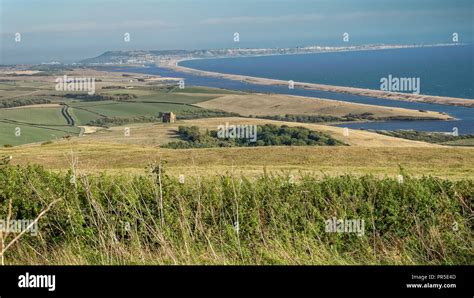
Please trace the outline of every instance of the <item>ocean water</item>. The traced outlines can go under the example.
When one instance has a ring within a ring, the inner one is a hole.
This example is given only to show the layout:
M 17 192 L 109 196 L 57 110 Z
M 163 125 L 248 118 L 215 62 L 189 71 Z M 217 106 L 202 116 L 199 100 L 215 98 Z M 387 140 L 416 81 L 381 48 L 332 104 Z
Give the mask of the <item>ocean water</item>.
M 372 89 L 380 89 L 381 79 L 389 76 L 401 78 L 420 78 L 420 94 L 444 96 L 474 99 L 474 45 L 463 45 L 461 46 L 448 46 L 378 50 L 291 55 L 196 60 L 182 61 L 180 65 L 201 70 L 285 80 Z
M 295 95 L 310 97 L 331 99 L 350 102 L 403 108 L 417 110 L 430 110 L 434 111 L 445 112 L 457 119 L 452 121 L 396 121 L 342 124 L 343 127 L 366 129 L 384 129 L 388 130 L 405 129 L 410 129 L 423 131 L 452 132 L 455 126 L 458 130 L 459 134 L 463 135 L 468 134 L 474 134 L 474 109 L 472 108 L 443 105 L 402 101 L 385 99 L 341 93 L 315 90 L 299 89 L 288 89 L 288 87 L 251 84 L 241 81 L 195 75 L 187 73 L 177 72 L 170 69 L 155 67 L 97 67 L 97 68 L 109 71 L 140 73 L 170 77 L 184 78 L 187 86 L 204 86 L 234 90 L 247 91 L 265 93 L 273 93 Z

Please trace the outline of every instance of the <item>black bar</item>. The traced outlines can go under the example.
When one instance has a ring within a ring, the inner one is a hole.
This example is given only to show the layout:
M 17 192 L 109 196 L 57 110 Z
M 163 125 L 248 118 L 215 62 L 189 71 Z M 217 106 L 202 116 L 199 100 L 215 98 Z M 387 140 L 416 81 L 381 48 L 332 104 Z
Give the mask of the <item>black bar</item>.
M 0 297 L 72 297 L 76 296 L 121 297 L 160 296 L 214 296 L 218 297 L 233 296 L 278 297 L 276 296 L 294 297 L 308 296 L 315 297 L 353 297 L 357 296 L 368 297 L 473 297 L 473 266 L 245 266 L 241 267 L 235 266 L 5 266 L 0 268 Z M 55 275 L 55 291 L 50 291 L 46 288 L 18 288 L 19 276 L 27 273 L 31 275 Z M 455 284 L 455 288 L 423 288 L 419 289 L 407 288 L 407 284 Z M 413 279 L 413 275 L 426 276 L 427 280 Z

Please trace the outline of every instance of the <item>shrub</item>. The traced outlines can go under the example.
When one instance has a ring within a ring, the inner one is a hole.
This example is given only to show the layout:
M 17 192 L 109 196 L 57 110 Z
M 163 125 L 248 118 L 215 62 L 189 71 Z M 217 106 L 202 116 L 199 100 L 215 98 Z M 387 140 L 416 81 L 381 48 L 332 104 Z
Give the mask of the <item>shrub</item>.
M 8 264 L 43 263 L 67 263 L 72 259 L 89 264 L 129 264 L 133 263 L 162 264 L 174 263 L 185 264 L 338 264 L 473 264 L 471 224 L 472 210 L 468 207 L 474 198 L 472 180 L 452 181 L 430 177 L 414 178 L 405 175 L 403 184 L 392 178 L 359 177 L 347 176 L 318 178 L 306 175 L 291 183 L 287 175 L 272 176 L 264 175 L 253 180 L 225 175 L 213 178 L 186 179 L 186 184 L 168 175 L 162 165 L 152 167 L 147 175 L 130 176 L 105 174 L 81 175 L 71 179 L 73 172 L 61 173 L 48 171 L 37 165 L 22 166 L 0 165 L 0 218 L 6 218 L 9 202 L 12 202 L 12 219 L 34 219 L 52 200 L 61 199 L 39 222 L 39 236 L 26 235 L 5 256 Z M 324 221 L 333 217 L 365 219 L 365 233 L 362 237 L 349 233 L 326 233 Z M 458 225 L 459 230 L 453 230 L 454 222 Z
M 343 143 L 336 140 L 325 134 L 317 132 L 301 127 L 290 127 L 285 125 L 279 126 L 268 124 L 257 127 L 257 138 L 256 142 L 245 138 L 218 138 L 218 131 L 207 131 L 203 134 L 197 126 L 189 127 L 180 126 L 178 130 L 178 134 L 182 141 L 168 143 L 162 147 L 175 149 L 194 148 L 229 147 L 237 146 L 241 147 L 256 146 L 275 146 L 279 145 L 292 146 L 304 146 L 308 145 L 315 146 L 328 146 L 343 145 Z

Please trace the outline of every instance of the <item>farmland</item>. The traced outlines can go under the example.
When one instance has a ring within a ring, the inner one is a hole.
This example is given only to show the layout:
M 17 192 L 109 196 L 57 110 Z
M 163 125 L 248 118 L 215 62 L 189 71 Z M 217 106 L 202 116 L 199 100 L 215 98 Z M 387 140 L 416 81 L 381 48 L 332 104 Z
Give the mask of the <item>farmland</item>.
M 33 218 L 50 204 L 55 204 L 41 220 L 41 237 L 26 236 L 5 254 L 6 264 L 360 264 L 469 264 L 472 260 L 472 237 L 469 233 L 470 207 L 474 175 L 474 150 L 468 146 L 471 139 L 444 138 L 440 142 L 407 133 L 399 134 L 347 129 L 329 125 L 343 121 L 370 121 L 374 119 L 450 119 L 449 114 L 356 104 L 320 99 L 270 94 L 258 94 L 202 87 L 176 88 L 175 83 L 137 74 L 108 73 L 89 69 L 69 70 L 68 75 L 92 75 L 98 78 L 96 93 L 92 96 L 76 92 L 59 92 L 54 90 L 53 75 L 6 77 L 0 85 L 0 102 L 9 108 L 0 108 L 0 219 L 7 216 L 9 203 L 13 206 L 13 218 L 24 216 Z M 183 126 L 198 136 L 207 136 L 223 124 L 253 125 L 270 129 L 293 142 L 286 146 L 275 146 L 266 141 L 260 146 L 172 149 L 165 147 L 182 139 Z M 361 218 L 366 221 L 365 235 L 324 233 L 324 220 L 335 216 Z M 177 122 L 163 124 L 160 115 L 165 112 L 177 113 Z M 292 116 L 310 121 L 294 122 Z M 451 227 L 455 222 L 459 226 L 455 232 Z
M 85 69 L 74 70 L 38 73 L 33 76 L 8 76 L 0 77 L 0 103 L 10 107 L 14 102 L 16 109 L 0 109 L 0 127 L 2 136 L 0 146 L 13 146 L 37 142 L 52 141 L 67 137 L 78 137 L 86 126 L 107 126 L 111 129 L 119 123 L 160 122 L 159 115 L 164 112 L 174 112 L 178 114 L 178 119 L 185 116 L 194 118 L 209 117 L 216 113 L 243 116 L 266 116 L 292 114 L 301 114 L 328 119 L 341 120 L 343 116 L 350 115 L 354 120 L 361 114 L 370 115 L 370 119 L 386 119 L 400 117 L 406 119 L 449 119 L 448 115 L 427 111 L 422 112 L 397 108 L 390 108 L 310 98 L 269 94 L 250 94 L 243 92 L 201 87 L 188 87 L 181 90 L 168 79 L 163 81 L 158 77 L 151 78 L 141 75 L 114 73 Z M 98 79 L 96 95 L 92 96 L 83 95 L 78 92 L 57 92 L 54 87 L 54 75 L 62 75 L 66 73 L 70 76 L 94 76 Z M 21 129 L 21 135 L 15 134 L 17 127 Z M 31 104 L 38 101 L 42 104 Z M 65 108 L 67 113 L 63 113 Z
M 191 173 L 214 176 L 229 171 L 237 171 L 250 177 L 255 177 L 266 171 L 276 172 L 311 173 L 318 176 L 326 174 L 337 175 L 349 172 L 359 175 L 369 174 L 396 176 L 402 166 L 416 176 L 426 174 L 457 179 L 464 177 L 472 177 L 473 153 L 462 146 L 457 149 L 416 140 L 411 140 L 373 132 L 349 129 L 346 136 L 342 128 L 320 123 L 300 123 L 259 118 L 265 116 L 290 114 L 299 115 L 339 117 L 349 114 L 355 115 L 369 113 L 374 117 L 431 117 L 439 119 L 449 119 L 448 115 L 427 111 L 419 111 L 349 103 L 329 100 L 272 94 L 260 94 L 193 86 L 180 89 L 169 80 L 161 81 L 159 77 L 148 77 L 137 74 L 112 73 L 87 69 L 77 69 L 66 72 L 71 76 L 95 76 L 98 80 L 96 94 L 92 97 L 75 92 L 59 92 L 54 89 L 54 75 L 43 75 L 12 77 L 4 77 L 5 82 L 0 85 L 0 102 L 31 100 L 41 98 L 49 103 L 20 106 L 0 110 L 0 144 L 17 147 L 0 149 L 0 155 L 12 155 L 14 164 L 39 163 L 51 169 L 63 171 L 70 168 L 71 158 L 77 157 L 80 171 L 91 172 L 105 170 L 119 172 L 125 169 L 131 173 L 140 173 L 149 162 L 163 159 L 169 161 L 168 170 L 177 176 L 192 167 Z M 301 147 L 223 148 L 176 150 L 160 148 L 165 145 L 179 140 L 178 126 L 197 126 L 203 133 L 214 130 L 224 123 L 262 126 L 268 124 L 291 127 L 300 127 L 327 135 L 348 146 L 344 148 Z M 161 123 L 160 113 L 174 111 L 178 116 L 177 123 Z M 66 108 L 74 124 L 69 123 L 61 112 Z M 21 130 L 21 136 L 14 135 L 18 126 Z M 23 95 L 26 91 L 35 93 L 29 96 Z

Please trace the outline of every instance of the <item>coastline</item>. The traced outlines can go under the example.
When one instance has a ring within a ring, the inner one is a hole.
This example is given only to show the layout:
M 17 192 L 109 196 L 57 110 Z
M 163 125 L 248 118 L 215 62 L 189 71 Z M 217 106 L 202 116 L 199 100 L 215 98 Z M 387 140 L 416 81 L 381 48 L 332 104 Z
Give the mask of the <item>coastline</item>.
M 434 104 L 467 107 L 474 108 L 474 100 L 469 99 L 448 97 L 437 96 L 384 91 L 371 89 L 367 89 L 352 87 L 339 86 L 300 82 L 294 81 L 294 87 L 297 88 L 342 93 L 393 100 Z M 195 75 L 219 78 L 240 81 L 252 84 L 278 86 L 288 86 L 288 81 L 282 80 L 265 78 L 241 75 L 221 73 L 201 70 L 180 66 L 179 63 L 185 61 L 194 60 L 187 58 L 178 59 L 160 60 L 157 64 L 157 66 L 174 70 L 174 71 L 187 73 Z

